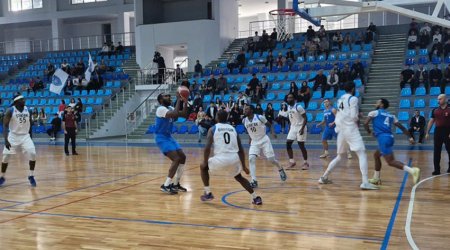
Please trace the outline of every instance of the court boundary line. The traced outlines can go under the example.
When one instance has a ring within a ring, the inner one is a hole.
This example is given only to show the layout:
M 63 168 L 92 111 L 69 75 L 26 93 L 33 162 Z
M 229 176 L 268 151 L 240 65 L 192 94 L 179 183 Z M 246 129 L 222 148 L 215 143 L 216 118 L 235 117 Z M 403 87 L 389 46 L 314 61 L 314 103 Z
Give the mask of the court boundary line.
M 394 227 L 397 214 L 403 194 L 404 189 L 408 178 L 408 173 L 406 172 L 405 171 L 402 183 L 399 189 L 399 192 L 392 212 L 391 217 L 389 221 L 382 244 L 380 248 L 382 250 L 386 250 L 389 244 L 390 238 L 392 231 L 393 227 Z M 412 158 L 410 158 L 408 164 L 408 166 L 412 167 Z
M 418 246 L 415 243 L 411 233 L 411 225 L 414 206 L 416 189 L 423 183 L 432 179 L 445 176 L 450 175 L 450 173 L 446 173 L 440 175 L 432 176 L 422 180 L 413 187 L 411 191 L 410 199 L 409 204 L 406 221 L 405 224 L 405 233 L 409 244 L 413 250 L 419 250 Z
M 215 225 L 201 224 L 178 222 L 157 220 L 145 219 L 131 219 L 127 218 L 105 217 L 98 216 L 82 215 L 62 214 L 56 213 L 36 212 L 32 213 L 24 211 L 12 210 L 3 210 L 7 212 L 22 213 L 27 213 L 26 217 L 27 216 L 32 215 L 55 216 L 75 218 L 79 218 L 97 220 L 104 220 L 119 221 L 132 222 L 152 224 L 159 225 L 176 225 L 190 227 L 202 227 L 214 229 L 224 229 L 233 230 L 261 232 L 275 233 L 297 235 L 311 236 L 327 238 L 337 238 L 353 240 L 364 240 L 374 242 L 381 242 L 381 238 L 363 237 L 331 234 L 310 232 L 306 231 L 300 231 L 278 230 L 262 228 L 247 227 L 221 226 Z

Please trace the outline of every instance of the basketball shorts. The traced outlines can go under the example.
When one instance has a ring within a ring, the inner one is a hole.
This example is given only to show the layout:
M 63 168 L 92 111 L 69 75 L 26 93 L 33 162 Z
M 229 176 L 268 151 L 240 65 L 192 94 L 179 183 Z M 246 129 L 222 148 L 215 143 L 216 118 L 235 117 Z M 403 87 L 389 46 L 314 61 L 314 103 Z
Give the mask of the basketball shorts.
M 287 140 L 289 140 L 301 142 L 305 142 L 307 138 L 307 126 L 305 126 L 304 131 L 304 132 L 301 136 L 299 132 L 301 128 L 301 126 L 291 126 L 289 132 L 287 136 Z
M 360 151 L 365 150 L 365 146 L 361 135 L 358 129 L 341 129 L 339 133 L 337 135 L 337 153 L 339 154 L 343 154 L 347 153 L 349 149 L 352 151 Z
M 182 148 L 180 146 L 178 143 L 174 138 L 170 136 L 156 135 L 155 138 L 155 142 L 163 154 L 167 154 L 168 152 L 175 151 L 176 151 Z
M 29 134 L 22 135 L 12 134 L 14 133 L 9 133 L 8 138 L 9 143 L 10 141 L 11 147 L 9 151 L 6 147 L 4 147 L 3 154 L 16 154 L 18 150 L 26 154 L 36 154 L 35 146 Z
M 242 172 L 242 166 L 238 153 L 225 153 L 223 154 L 219 154 L 215 155 L 208 160 L 208 166 L 209 170 L 213 173 L 219 173 L 223 172 L 228 175 L 234 177 L 238 175 Z
M 337 137 L 337 133 L 336 133 L 334 128 L 332 128 L 326 127 L 322 135 L 322 141 L 332 140 L 332 139 Z
M 383 156 L 389 155 L 393 153 L 394 138 L 393 135 L 378 135 L 377 138 L 379 150 Z
M 267 135 L 263 137 L 263 139 L 256 141 L 252 140 L 251 143 L 249 150 L 249 155 L 255 155 L 259 157 L 262 150 L 264 156 L 267 158 L 270 158 L 275 156 L 272 144 L 271 143 L 270 139 Z

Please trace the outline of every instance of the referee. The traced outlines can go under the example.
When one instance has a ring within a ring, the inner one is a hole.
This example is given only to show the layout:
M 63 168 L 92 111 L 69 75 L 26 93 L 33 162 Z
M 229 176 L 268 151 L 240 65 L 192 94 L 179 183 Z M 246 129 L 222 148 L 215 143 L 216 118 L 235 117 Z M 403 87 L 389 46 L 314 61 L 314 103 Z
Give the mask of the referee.
M 429 137 L 429 133 L 432 126 L 435 122 L 434 145 L 434 155 L 433 159 L 434 163 L 434 171 L 431 175 L 440 175 L 440 163 L 442 146 L 443 142 L 450 159 L 450 107 L 447 102 L 448 101 L 445 94 L 438 95 L 438 101 L 439 107 L 432 110 L 432 115 L 427 127 L 426 138 L 427 140 Z M 450 161 L 449 166 L 447 173 L 450 173 Z

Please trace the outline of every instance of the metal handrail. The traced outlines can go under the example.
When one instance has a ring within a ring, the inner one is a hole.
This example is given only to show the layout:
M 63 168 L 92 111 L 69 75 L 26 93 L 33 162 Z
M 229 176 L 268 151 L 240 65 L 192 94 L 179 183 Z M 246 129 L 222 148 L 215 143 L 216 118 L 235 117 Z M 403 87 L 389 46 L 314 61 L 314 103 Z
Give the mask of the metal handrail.
M 127 116 L 127 120 L 130 119 L 131 114 L 135 113 L 136 111 L 146 103 L 155 92 L 159 90 L 159 88 L 164 84 L 162 83 L 158 85 L 157 88 L 156 88 L 139 104 L 131 113 L 130 111 L 128 115 Z

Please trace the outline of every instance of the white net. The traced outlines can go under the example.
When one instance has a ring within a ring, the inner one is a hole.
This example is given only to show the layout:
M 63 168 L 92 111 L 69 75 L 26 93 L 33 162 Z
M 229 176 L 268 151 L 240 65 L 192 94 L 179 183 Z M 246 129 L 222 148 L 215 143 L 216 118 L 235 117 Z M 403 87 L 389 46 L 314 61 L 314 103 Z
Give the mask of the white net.
M 288 41 L 292 39 L 295 28 L 295 14 L 294 16 L 291 12 L 284 10 L 276 10 L 269 12 L 271 20 L 277 30 L 278 41 Z

